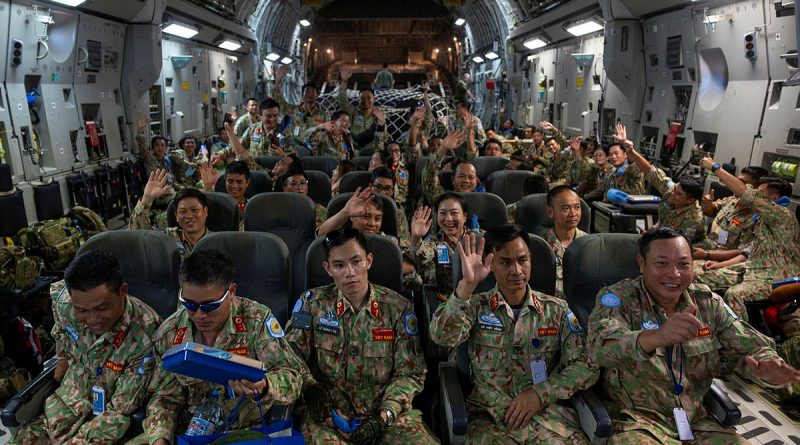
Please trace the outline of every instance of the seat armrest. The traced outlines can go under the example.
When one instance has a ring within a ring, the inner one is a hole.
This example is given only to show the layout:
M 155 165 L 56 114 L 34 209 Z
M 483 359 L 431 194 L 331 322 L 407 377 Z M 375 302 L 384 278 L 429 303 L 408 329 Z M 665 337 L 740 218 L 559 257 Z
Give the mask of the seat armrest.
M 595 392 L 591 389 L 576 393 L 572 398 L 571 402 L 579 417 L 581 427 L 592 445 L 600 445 L 605 444 L 611 434 L 612 426 L 610 417 L 606 409 Z
M 143 431 L 143 423 L 146 417 L 147 413 L 146 404 L 136 409 L 131 415 L 131 426 L 130 428 L 133 433 L 139 433 Z
M 742 414 L 738 407 L 729 397 L 715 381 L 713 381 L 709 390 L 704 399 L 704 403 L 706 408 L 719 423 L 724 426 L 736 426 L 741 420 Z
M 464 443 L 466 437 L 468 420 L 465 399 L 463 393 L 458 370 L 455 363 L 451 362 L 443 362 L 439 364 L 440 408 L 442 411 L 441 422 L 443 429 L 441 437 L 449 439 L 450 444 Z
M 435 286 L 431 285 L 423 285 L 423 298 L 424 320 L 419 324 L 424 330 L 425 341 L 424 350 L 427 358 L 438 360 L 447 360 L 447 350 L 433 341 L 430 335 L 430 323 L 435 312 L 441 302 L 438 297 Z
M 5 407 L 0 414 L 0 419 L 3 425 L 9 428 L 17 428 L 25 424 L 43 411 L 44 404 L 47 397 L 55 391 L 59 384 L 54 378 L 57 359 L 53 357 L 44 362 L 42 372 L 38 375 L 24 388 L 10 399 Z

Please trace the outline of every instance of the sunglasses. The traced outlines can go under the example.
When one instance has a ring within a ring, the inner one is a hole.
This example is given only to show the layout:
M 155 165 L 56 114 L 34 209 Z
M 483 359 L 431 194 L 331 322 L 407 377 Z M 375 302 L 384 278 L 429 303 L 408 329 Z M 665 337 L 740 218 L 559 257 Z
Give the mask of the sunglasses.
M 221 298 L 215 301 L 209 303 L 205 303 L 201 304 L 185 300 L 182 295 L 182 289 L 179 290 L 179 301 L 187 311 L 192 312 L 199 310 L 206 313 L 210 313 L 215 311 L 219 309 L 227 297 L 230 291 L 230 284 L 228 288 Z
M 355 238 L 360 232 L 356 229 L 351 227 L 341 229 L 337 230 L 330 233 L 325 236 L 324 241 L 328 246 L 333 245 L 338 245 L 344 240 Z

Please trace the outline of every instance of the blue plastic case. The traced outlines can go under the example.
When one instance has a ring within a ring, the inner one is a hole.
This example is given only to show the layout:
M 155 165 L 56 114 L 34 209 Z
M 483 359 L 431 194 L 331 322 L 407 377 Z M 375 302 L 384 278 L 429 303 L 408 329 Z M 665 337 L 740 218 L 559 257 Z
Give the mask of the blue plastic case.
M 164 369 L 179 374 L 223 385 L 227 385 L 228 380 L 237 380 L 242 379 L 252 381 L 259 381 L 263 379 L 265 371 L 263 363 L 257 360 L 195 343 L 189 342 L 171 347 L 162 357 Z

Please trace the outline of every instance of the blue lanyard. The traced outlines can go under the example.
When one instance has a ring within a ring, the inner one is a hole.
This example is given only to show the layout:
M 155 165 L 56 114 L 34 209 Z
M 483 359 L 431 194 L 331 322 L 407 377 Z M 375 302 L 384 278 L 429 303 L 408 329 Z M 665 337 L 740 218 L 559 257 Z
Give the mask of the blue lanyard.
M 676 378 L 673 367 L 673 357 L 672 355 L 673 349 L 672 345 L 666 348 L 668 367 L 673 385 L 673 391 L 680 405 L 680 400 L 678 396 L 684 391 L 684 386 L 682 385 L 683 371 L 683 367 L 685 359 L 685 352 L 682 344 L 680 345 L 679 362 L 680 360 L 679 369 L 679 376 Z

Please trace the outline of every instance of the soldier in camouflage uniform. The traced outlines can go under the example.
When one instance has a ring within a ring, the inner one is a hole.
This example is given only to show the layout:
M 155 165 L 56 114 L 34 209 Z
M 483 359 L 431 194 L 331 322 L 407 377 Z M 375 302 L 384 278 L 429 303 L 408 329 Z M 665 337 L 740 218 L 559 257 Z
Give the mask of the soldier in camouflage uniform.
M 436 123 L 430 101 L 430 89 L 427 81 L 422 83 L 423 97 L 423 105 L 416 108 L 409 118 L 409 128 L 405 142 L 406 148 L 404 163 L 410 166 L 414 165 L 420 157 L 427 153 L 436 151 L 438 147 L 431 149 L 430 144 L 434 136 L 436 129 Z M 436 138 L 440 142 L 442 138 Z
M 274 189 L 277 191 L 299 193 L 308 196 L 308 178 L 302 166 L 292 166 L 288 171 L 277 178 Z M 320 203 L 314 202 L 315 226 L 318 229 L 327 218 L 327 208 Z
M 466 443 L 483 444 L 587 444 L 574 410 L 556 402 L 568 400 L 578 390 L 586 389 L 597 381 L 599 374 L 597 367 L 586 355 L 583 348 L 582 328 L 564 300 L 533 291 L 528 284 L 533 259 L 529 250 L 527 233 L 519 226 L 508 225 L 490 229 L 482 240 L 470 234 L 465 241 L 465 247 L 458 246 L 463 275 L 454 293 L 435 311 L 430 329 L 431 338 L 442 346 L 453 348 L 464 341 L 468 342 L 472 379 L 475 385 L 467 400 L 469 419 Z M 473 295 L 474 289 L 492 271 L 498 283 L 491 291 Z M 489 255 L 482 257 L 484 238 Z
M 550 190 L 547 195 L 547 204 L 545 211 L 548 217 L 554 221 L 554 227 L 547 230 L 543 236 L 544 240 L 548 243 L 556 258 L 557 279 L 556 284 L 556 296 L 564 299 L 563 286 L 563 258 L 565 250 L 577 238 L 587 234 L 577 228 L 582 214 L 580 197 L 567 185 L 560 185 Z
M 448 151 L 457 148 L 463 138 L 463 132 L 449 133 L 440 147 L 423 170 L 421 184 L 422 182 L 423 196 L 428 203 L 434 202 L 445 190 L 439 180 L 438 174 L 443 167 L 442 163 Z M 457 160 L 454 168 L 452 179 L 453 190 L 457 192 L 486 192 L 485 186 L 480 185 L 475 166 L 469 160 Z M 468 145 L 473 146 L 473 142 L 468 136 Z
M 608 161 L 608 151 L 606 147 L 600 146 L 596 146 L 591 154 L 594 161 L 584 173 L 583 177 L 579 179 L 576 191 L 584 200 L 588 201 L 592 200 L 588 196 L 589 193 L 599 188 L 605 178 L 613 169 L 611 165 Z M 596 195 L 599 197 L 599 193 Z
M 452 261 L 457 245 L 468 232 L 480 233 L 479 229 L 469 229 L 465 226 L 469 212 L 466 201 L 461 195 L 453 192 L 447 192 L 439 195 L 435 204 L 437 223 L 439 231 L 434 234 L 426 236 L 432 226 L 431 207 L 421 207 L 415 212 L 411 226 L 411 241 L 410 252 L 414 255 L 417 272 L 423 277 L 423 283 L 435 284 L 440 300 L 445 301 L 454 290 Z
M 565 160 L 565 164 L 563 168 L 564 179 L 563 183 L 577 189 L 588 174 L 594 163 L 587 153 L 589 145 L 588 140 L 581 140 L 575 138 L 569 141 L 569 145 L 570 151 L 568 155 L 564 155 Z
M 247 112 L 236 120 L 234 124 L 234 131 L 236 136 L 241 138 L 247 130 L 259 123 L 261 119 L 260 114 L 260 102 L 255 98 L 249 98 L 246 103 L 246 108 Z
M 540 174 L 526 177 L 523 183 L 523 190 L 522 196 L 523 198 L 529 195 L 534 194 L 547 193 L 549 190 L 549 184 L 546 178 Z M 519 206 L 519 201 L 506 205 L 507 219 L 508 224 L 515 224 L 515 220 L 517 215 L 517 211 Z
M 385 195 L 394 200 L 397 205 L 397 238 L 408 248 L 411 236 L 408 221 L 402 206 L 397 201 L 397 189 L 395 182 L 396 175 L 386 167 L 380 167 L 372 171 L 371 176 L 371 182 L 370 187 L 373 193 L 379 193 Z
M 761 183 L 757 190 L 748 187 L 741 181 L 723 169 L 710 158 L 706 157 L 700 161 L 701 167 L 708 168 L 717 173 L 720 179 L 739 199 L 739 204 L 752 209 L 757 217 L 755 222 L 754 239 L 749 245 L 738 249 L 740 253 L 731 260 L 720 263 L 714 261 L 708 262 L 701 268 L 695 267 L 695 280 L 713 287 L 728 287 L 725 296 L 726 300 L 740 316 L 746 316 L 744 302 L 768 299 L 772 283 L 796 275 L 800 272 L 800 228 L 791 212 L 784 207 L 775 203 L 778 198 L 791 194 L 791 186 L 783 180 L 776 178 L 761 178 Z M 712 251 L 706 253 L 712 255 L 715 260 L 720 253 Z
M 56 341 L 57 364 L 54 378 L 60 383 L 54 394 L 48 396 L 43 413 L 21 428 L 8 443 L 25 445 L 63 443 L 115 443 L 123 438 L 130 426 L 132 413 L 147 400 L 146 389 L 155 365 L 152 339 L 162 319 L 143 302 L 128 294 L 118 260 L 106 252 L 95 251 L 85 253 L 75 258 L 65 271 L 65 280 L 50 286 L 55 324 L 51 332 Z
M 390 142 L 387 146 L 386 151 L 391 157 L 392 162 L 390 166 L 385 166 L 390 169 L 394 177 L 394 190 L 392 194 L 395 201 L 398 207 L 404 207 L 408 193 L 409 185 L 409 173 L 403 160 L 402 151 L 400 144 L 396 142 Z
M 331 156 L 340 161 L 352 159 L 355 155 L 355 147 L 351 135 L 348 131 L 352 121 L 352 116 L 347 111 L 339 110 L 332 114 L 331 120 L 319 125 L 308 128 L 304 134 L 304 139 L 308 141 L 313 154 L 320 156 Z M 375 142 L 377 148 L 382 148 L 382 139 Z
M 196 189 L 186 188 L 176 194 L 174 200 L 174 212 L 179 227 L 168 227 L 164 229 L 165 233 L 176 240 L 182 259 L 186 258 L 191 252 L 195 244 L 204 236 L 210 232 L 206 225 L 208 214 L 207 200 L 204 193 Z M 148 230 L 153 228 L 150 220 L 150 207 L 168 187 L 166 183 L 167 172 L 163 170 L 158 170 L 151 173 L 141 198 L 132 212 L 129 224 L 129 230 Z
M 275 82 L 275 91 L 274 98 L 280 105 L 281 112 L 286 116 L 291 117 L 291 122 L 285 131 L 293 136 L 294 142 L 299 146 L 306 146 L 306 139 L 303 137 L 309 128 L 323 124 L 329 120 L 328 113 L 317 106 L 318 90 L 315 84 L 311 83 L 305 84 L 302 89 L 303 95 L 301 104 L 297 106 L 291 104 L 287 102 L 283 95 L 282 86 L 282 82 L 288 72 L 288 66 L 282 65 L 278 70 Z
M 198 152 L 197 141 L 195 137 L 191 136 L 186 136 L 179 141 L 178 147 L 170 152 L 169 156 L 172 166 L 172 171 L 175 177 L 175 182 L 179 188 L 191 187 L 195 187 L 199 181 L 200 177 L 197 167 L 199 163 L 204 162 L 202 154 Z
M 597 303 L 590 317 L 588 329 L 591 355 L 601 368 L 604 394 L 614 430 L 608 444 L 680 444 L 677 427 L 673 417 L 673 408 L 680 409 L 677 415 L 684 414 L 698 444 L 749 444 L 733 428 L 722 426 L 710 417 L 702 404 L 713 378 L 735 369 L 762 385 L 769 386 L 800 382 L 800 373 L 782 361 L 773 348 L 773 342 L 737 317 L 721 298 L 704 285 L 692 285 L 690 244 L 680 232 L 668 227 L 652 228 L 642 236 L 637 258 L 642 276 L 625 280 L 601 290 L 597 296 Z
M 350 104 L 347 94 L 347 84 L 352 72 L 342 64 L 340 68 L 340 82 L 337 102 L 340 108 L 350 116 L 352 138 L 356 149 L 373 148 L 377 149 L 382 148 L 387 137 L 386 128 L 386 113 L 374 106 L 374 92 L 367 87 L 360 90 L 359 108 L 354 107 Z
M 628 158 L 626 152 L 618 142 L 614 142 L 608 148 L 608 158 L 612 168 L 611 172 L 605 175 L 604 179 L 596 189 L 586 194 L 583 198 L 587 201 L 602 200 L 607 202 L 606 194 L 612 188 L 620 190 L 629 194 L 638 195 L 645 194 L 646 190 L 644 182 L 644 176 L 642 170 L 635 164 L 629 164 Z
M 289 405 L 299 396 L 303 364 L 290 348 L 279 323 L 268 307 L 236 294 L 235 267 L 231 260 L 217 251 L 203 251 L 193 252 L 182 264 L 180 270 L 181 290 L 178 297 L 182 307 L 165 320 L 154 336 L 155 354 L 159 362 L 164 353 L 171 347 L 189 342 L 198 343 L 261 361 L 265 367 L 264 378 L 257 382 L 242 380 L 229 380 L 226 388 L 213 383 L 169 372 L 159 363 L 150 389 L 153 393 L 147 407 L 147 416 L 143 424 L 145 432 L 128 443 L 161 445 L 174 443 L 175 434 L 183 434 L 195 409 L 215 388 L 221 396 L 222 419 L 226 418 L 237 403 L 237 396 L 260 397 L 265 410 L 272 405 Z M 260 425 L 260 415 L 255 403 L 249 400 L 242 407 L 232 429 L 242 429 Z
M 322 264 L 335 283 L 307 291 L 299 298 L 287 327 L 287 339 L 297 354 L 303 358 L 311 370 L 303 375 L 303 397 L 307 408 L 302 429 L 309 444 L 353 444 L 425 444 L 438 443 L 421 420 L 421 413 L 411 406 L 413 397 L 422 389 L 425 372 L 425 367 L 419 341 L 417 321 L 411 302 L 389 289 L 368 282 L 368 272 L 374 257 L 368 250 L 363 233 L 353 229 L 341 229 L 327 235 L 323 244 L 327 260 Z M 335 409 L 348 418 L 359 417 L 363 423 L 360 428 L 348 434 L 330 425 L 331 415 Z
M 225 175 L 225 188 L 228 195 L 236 202 L 239 212 L 239 231 L 244 231 L 244 212 L 247 202 L 247 198 L 245 194 L 250 182 L 250 170 L 245 162 L 241 161 L 233 161 L 227 165 Z M 216 183 L 219 180 L 219 176 L 214 168 L 207 163 L 200 166 L 200 170 L 204 191 L 209 192 L 213 191 Z
M 456 103 L 455 117 L 452 121 L 452 130 L 463 132 L 467 143 L 472 139 L 475 146 L 483 146 L 487 138 L 486 133 L 479 118 L 471 113 L 467 103 Z M 468 156 L 470 152 L 477 157 L 477 150 L 467 146 Z
M 629 159 L 645 174 L 645 179 L 661 193 L 662 201 L 658 208 L 658 225 L 671 227 L 683 232 L 686 237 L 694 244 L 705 240 L 705 221 L 698 203 L 702 197 L 702 185 L 696 180 L 688 176 L 680 179 L 677 184 L 667 177 L 664 171 L 654 167 L 639 153 L 635 149 L 632 141 L 626 139 L 626 129 L 624 125 L 618 123 L 616 137 L 625 148 Z

